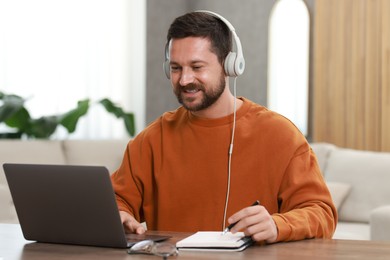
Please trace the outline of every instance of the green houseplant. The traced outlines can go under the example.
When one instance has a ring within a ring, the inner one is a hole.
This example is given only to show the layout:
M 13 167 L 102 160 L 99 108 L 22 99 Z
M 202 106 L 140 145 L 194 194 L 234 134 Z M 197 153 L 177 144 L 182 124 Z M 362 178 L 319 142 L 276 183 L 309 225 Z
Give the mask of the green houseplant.
M 32 118 L 25 106 L 25 99 L 17 95 L 11 94 L 6 94 L 0 91 L 0 124 L 4 124 L 10 128 L 14 129 L 16 131 L 0 133 L 0 138 L 20 138 L 24 136 L 28 138 L 41 138 L 48 139 L 55 131 L 59 125 L 63 126 L 69 133 L 73 133 L 75 131 L 78 121 L 82 116 L 86 115 L 91 105 L 90 99 L 81 100 L 77 102 L 77 107 L 63 114 L 55 115 L 43 116 L 39 118 Z M 97 103 L 103 106 L 107 112 L 123 120 L 127 132 L 130 136 L 134 136 L 135 132 L 135 127 L 134 114 L 132 113 L 126 112 L 119 106 L 113 103 L 110 99 L 105 98 L 98 101 Z

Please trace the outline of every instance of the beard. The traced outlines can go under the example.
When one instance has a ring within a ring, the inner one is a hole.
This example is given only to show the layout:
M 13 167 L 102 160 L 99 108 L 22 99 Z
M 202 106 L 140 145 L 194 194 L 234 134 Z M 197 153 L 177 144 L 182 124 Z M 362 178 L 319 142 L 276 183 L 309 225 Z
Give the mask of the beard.
M 177 98 L 179 103 L 183 105 L 183 107 L 190 111 L 194 112 L 206 109 L 212 105 L 217 101 L 224 91 L 226 85 L 226 81 L 223 72 L 215 88 L 211 88 L 213 89 L 206 90 L 205 86 L 201 84 L 193 83 L 183 86 L 179 84 L 175 87 L 174 92 Z M 202 92 L 203 94 L 200 102 L 194 103 L 196 98 L 191 97 L 187 98 L 182 93 L 186 91 L 190 91 L 195 90 Z

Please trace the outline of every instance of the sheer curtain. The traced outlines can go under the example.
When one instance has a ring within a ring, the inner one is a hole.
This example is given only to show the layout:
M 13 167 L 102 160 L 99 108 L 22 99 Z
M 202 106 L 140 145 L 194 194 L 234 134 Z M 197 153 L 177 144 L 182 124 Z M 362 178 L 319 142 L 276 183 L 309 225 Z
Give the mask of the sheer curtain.
M 53 138 L 95 139 L 128 138 L 122 121 L 105 112 L 102 106 L 95 103 L 102 98 L 108 97 L 127 111 L 135 113 L 137 132 L 144 127 L 145 109 L 145 70 L 146 0 L 129 1 L 125 0 L 11 0 L 0 0 L 0 90 L 7 93 L 13 93 L 28 98 L 27 106 L 33 117 L 65 112 L 75 107 L 78 100 L 89 98 L 92 104 L 87 115 L 81 119 L 75 133 L 69 135 L 60 127 Z

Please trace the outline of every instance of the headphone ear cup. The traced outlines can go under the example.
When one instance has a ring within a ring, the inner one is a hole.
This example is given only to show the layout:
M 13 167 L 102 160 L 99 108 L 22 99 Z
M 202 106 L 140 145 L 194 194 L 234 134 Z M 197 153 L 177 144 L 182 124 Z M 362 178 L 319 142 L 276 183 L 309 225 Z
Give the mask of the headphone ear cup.
M 170 78 L 170 63 L 169 59 L 166 59 L 163 64 L 163 68 L 166 76 L 169 80 Z
M 234 71 L 236 76 L 239 76 L 243 74 L 245 67 L 245 61 L 243 57 L 238 55 L 235 60 L 234 65 Z
M 232 77 L 237 76 L 235 72 L 235 62 L 237 55 L 235 52 L 229 52 L 229 53 L 225 59 L 224 65 L 224 69 L 227 76 Z

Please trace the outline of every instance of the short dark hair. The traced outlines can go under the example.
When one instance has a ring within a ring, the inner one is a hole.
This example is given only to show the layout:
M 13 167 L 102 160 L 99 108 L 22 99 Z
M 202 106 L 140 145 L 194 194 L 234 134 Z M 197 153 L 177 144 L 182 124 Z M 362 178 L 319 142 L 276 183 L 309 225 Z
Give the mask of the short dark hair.
M 220 63 L 223 64 L 226 57 L 230 51 L 232 46 L 231 32 L 226 24 L 218 18 L 206 13 L 198 12 L 191 12 L 176 18 L 171 25 L 168 31 L 167 38 L 167 45 L 171 39 L 180 39 L 188 37 L 197 37 L 208 38 L 211 43 L 211 51 L 216 54 Z

